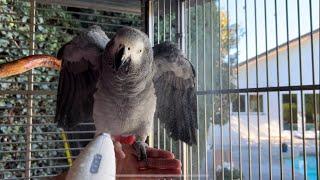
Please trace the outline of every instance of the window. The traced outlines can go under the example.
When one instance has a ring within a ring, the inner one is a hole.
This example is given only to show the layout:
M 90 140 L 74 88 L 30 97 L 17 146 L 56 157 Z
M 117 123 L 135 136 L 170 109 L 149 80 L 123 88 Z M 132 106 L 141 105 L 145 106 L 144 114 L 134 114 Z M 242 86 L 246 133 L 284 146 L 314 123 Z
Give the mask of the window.
M 232 112 L 246 112 L 246 96 L 244 95 L 235 95 L 235 96 L 232 103 Z M 240 101 L 239 99 L 240 96 Z M 239 107 L 240 105 L 240 109 Z
M 297 122 L 297 95 L 295 94 L 291 94 L 291 109 L 290 108 L 290 95 L 288 94 L 283 94 L 282 99 L 282 104 L 283 122 L 283 126 L 284 130 L 291 130 L 291 123 L 290 116 L 292 119 L 293 130 L 297 130 L 298 129 Z M 292 117 L 291 115 L 291 111 L 292 109 Z
M 320 130 L 320 111 L 319 94 L 315 94 L 316 100 L 315 98 L 316 106 L 316 115 L 315 117 L 314 110 L 314 105 L 313 101 L 314 95 L 312 94 L 306 94 L 304 95 L 305 99 L 304 98 L 305 107 L 304 105 L 305 111 L 305 129 L 308 130 L 314 130 L 314 125 L 316 118 L 318 122 L 318 128 L 316 129 Z
M 258 96 L 256 95 L 250 95 L 250 100 L 249 98 L 250 103 L 249 104 L 250 112 L 258 112 L 258 98 L 257 98 Z M 259 108 L 259 112 L 263 112 L 263 95 L 259 95 Z

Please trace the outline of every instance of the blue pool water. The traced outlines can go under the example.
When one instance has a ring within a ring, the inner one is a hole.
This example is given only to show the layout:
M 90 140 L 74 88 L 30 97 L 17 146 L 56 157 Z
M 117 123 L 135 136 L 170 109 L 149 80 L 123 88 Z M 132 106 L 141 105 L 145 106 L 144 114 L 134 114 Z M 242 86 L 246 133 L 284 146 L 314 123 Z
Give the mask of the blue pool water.
M 307 176 L 308 180 L 316 180 L 316 156 L 314 155 L 308 155 L 306 156 L 307 166 Z M 294 162 L 295 170 L 296 173 L 304 174 L 304 165 L 303 156 L 298 156 L 294 158 Z M 291 167 L 291 159 L 285 159 L 285 165 L 289 167 Z

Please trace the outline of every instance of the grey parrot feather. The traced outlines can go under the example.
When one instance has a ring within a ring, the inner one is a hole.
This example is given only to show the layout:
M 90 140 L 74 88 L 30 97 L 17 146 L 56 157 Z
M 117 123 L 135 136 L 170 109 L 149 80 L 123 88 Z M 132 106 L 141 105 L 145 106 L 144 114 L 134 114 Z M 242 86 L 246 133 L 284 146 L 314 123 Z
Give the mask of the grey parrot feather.
M 84 32 L 77 36 L 70 42 L 64 45 L 58 52 L 58 58 L 62 60 L 62 66 L 59 79 L 56 113 L 55 120 L 59 126 L 67 129 L 76 126 L 79 122 L 92 121 L 93 94 L 95 90 L 95 88 L 99 75 L 99 69 L 101 58 L 101 53 L 103 52 L 104 48 L 109 40 L 108 38 L 99 26 L 93 26 L 86 32 Z
M 166 129 L 170 136 L 177 140 L 179 139 L 189 144 L 196 144 L 197 113 L 196 97 L 195 92 L 195 72 L 191 64 L 184 56 L 179 48 L 171 42 L 165 42 L 157 45 L 153 48 L 154 52 L 154 59 L 157 71 L 154 77 L 155 90 L 157 98 L 157 105 L 154 118 L 159 118 L 165 125 Z

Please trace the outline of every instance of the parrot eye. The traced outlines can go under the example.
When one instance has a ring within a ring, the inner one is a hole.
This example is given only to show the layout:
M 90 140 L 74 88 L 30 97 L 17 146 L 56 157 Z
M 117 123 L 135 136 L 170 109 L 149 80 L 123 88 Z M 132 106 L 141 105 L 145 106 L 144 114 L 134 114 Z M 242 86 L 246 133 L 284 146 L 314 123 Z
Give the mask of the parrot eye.
M 141 51 L 143 50 L 139 50 L 139 53 L 143 52 Z
M 128 47 L 128 50 L 130 50 L 130 47 Z

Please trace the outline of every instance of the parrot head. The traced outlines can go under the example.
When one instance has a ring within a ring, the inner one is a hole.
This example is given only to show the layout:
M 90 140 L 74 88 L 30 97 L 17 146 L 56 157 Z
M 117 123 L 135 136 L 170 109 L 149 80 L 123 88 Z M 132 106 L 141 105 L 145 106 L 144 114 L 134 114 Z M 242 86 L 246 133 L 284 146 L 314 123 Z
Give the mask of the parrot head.
M 146 34 L 136 29 L 128 27 L 124 27 L 119 29 L 113 38 L 109 42 L 106 47 L 105 53 L 107 64 L 112 69 L 115 74 L 127 75 L 139 72 L 143 72 L 143 70 L 149 68 L 153 61 L 153 54 L 151 44 Z

